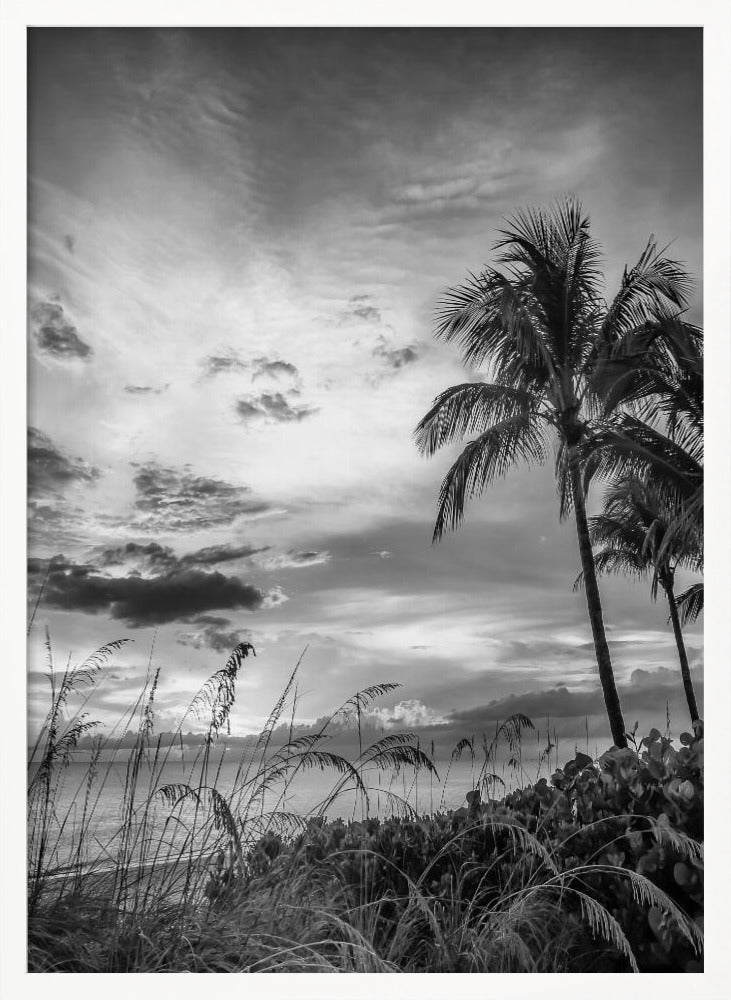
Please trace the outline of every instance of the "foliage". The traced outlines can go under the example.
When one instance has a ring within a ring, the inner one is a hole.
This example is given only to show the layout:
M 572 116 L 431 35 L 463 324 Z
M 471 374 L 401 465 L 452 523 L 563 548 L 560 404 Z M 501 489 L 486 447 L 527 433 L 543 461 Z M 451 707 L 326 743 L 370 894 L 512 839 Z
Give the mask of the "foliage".
M 379 938 L 383 943 L 400 927 L 413 892 L 420 893 L 430 910 L 458 907 L 468 927 L 493 919 L 517 900 L 563 891 L 562 913 L 582 946 L 591 948 L 590 957 L 575 955 L 570 966 L 575 971 L 622 971 L 635 963 L 640 971 L 695 971 L 699 970 L 703 900 L 703 740 L 683 733 L 680 749 L 654 729 L 634 750 L 614 748 L 596 762 L 581 753 L 550 778 L 506 795 L 501 801 L 472 802 L 471 808 L 425 817 L 310 824 L 289 848 L 280 840 L 260 845 L 252 875 L 279 878 L 294 859 L 306 869 L 329 871 L 339 886 L 347 888 L 353 906 L 368 900 L 389 901 L 382 911 Z M 425 921 L 420 946 L 428 952 L 438 946 L 438 933 Z M 587 924 L 604 939 L 604 949 L 583 939 Z
M 521 733 L 534 727 L 525 715 L 506 719 L 490 742 L 483 736 L 484 761 L 465 808 L 420 817 L 404 802 L 405 815 L 368 819 L 367 773 L 374 768 L 436 771 L 410 734 L 389 734 L 348 760 L 326 749 L 327 727 L 275 747 L 270 736 L 296 688 L 296 667 L 264 729 L 254 755 L 242 755 L 233 790 L 216 786 L 220 763 L 212 754 L 235 697 L 235 681 L 248 652 L 240 650 L 204 690 L 212 720 L 204 743 L 194 750 L 190 780 L 172 784 L 161 780 L 169 748 L 155 743 L 153 705 L 158 674 L 150 669 L 145 690 L 122 726 L 136 719 L 137 740 L 126 761 L 120 830 L 95 858 L 92 815 L 108 770 L 98 737 L 77 801 L 64 816 L 57 806 L 81 722 L 66 710 L 74 691 L 85 692 L 115 649 L 109 647 L 53 688 L 52 707 L 30 771 L 29 964 L 31 971 L 105 972 L 230 971 L 425 972 L 693 971 L 701 967 L 703 890 L 703 739 L 683 733 L 679 749 L 656 729 L 630 749 L 613 749 L 596 761 L 581 753 L 547 779 L 483 802 L 500 785 L 494 770 L 497 741 L 506 742 L 516 774 L 521 774 Z M 300 818 L 283 808 L 288 782 L 311 766 L 332 771 L 334 790 L 313 814 Z M 357 791 L 366 817 L 358 822 L 326 821 L 326 813 L 345 789 Z M 355 693 L 331 717 L 358 716 L 371 700 L 395 687 L 382 683 Z M 71 857 L 59 868 L 58 839 L 66 826 L 74 826 Z M 475 738 L 459 742 L 452 757 L 474 752 Z

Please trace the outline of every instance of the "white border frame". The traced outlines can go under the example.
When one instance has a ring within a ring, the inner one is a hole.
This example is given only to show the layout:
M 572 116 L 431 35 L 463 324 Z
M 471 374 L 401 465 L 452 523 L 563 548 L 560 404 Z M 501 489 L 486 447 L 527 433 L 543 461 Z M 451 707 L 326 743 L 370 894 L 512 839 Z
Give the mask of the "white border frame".
M 132 987 L 140 998 L 169 994 L 178 998 L 198 997 L 203 986 L 195 975 L 170 974 L 155 984 L 156 974 L 108 975 L 106 983 L 89 976 L 66 975 L 50 983 L 44 974 L 26 974 L 25 793 L 25 697 L 25 614 L 26 352 L 25 334 L 26 280 L 26 27 L 31 26 L 302 26 L 306 25 L 379 26 L 699 26 L 704 28 L 704 324 L 707 334 L 706 520 L 710 545 L 706 545 L 706 669 L 707 787 L 714 790 L 706 805 L 706 859 L 711 876 L 706 883 L 706 970 L 700 979 L 671 974 L 651 975 L 666 1000 L 690 993 L 708 1000 L 728 995 L 728 903 L 731 898 L 729 851 L 731 844 L 731 645 L 729 641 L 729 588 L 731 496 L 729 488 L 731 335 L 729 230 L 730 122 L 731 13 L 717 0 L 697 0 L 693 5 L 672 0 L 618 1 L 611 4 L 516 2 L 505 7 L 453 0 L 448 6 L 395 0 L 248 3 L 231 0 L 107 0 L 103 5 L 77 0 L 4 0 L 0 16 L 0 310 L 0 538 L 2 562 L 0 605 L 2 692 L 7 705 L 16 706 L 17 723 L 2 731 L 0 798 L 3 816 L 0 828 L 0 995 L 13 1000 L 46 996 L 95 997 L 103 990 L 120 997 Z M 322 976 L 288 974 L 245 981 L 229 976 L 213 987 L 220 996 L 296 994 L 298 998 L 331 997 L 370 1000 L 374 991 L 408 1000 L 438 998 L 456 987 L 450 974 L 406 975 L 406 981 L 368 975 Z M 628 986 L 613 975 L 463 975 L 458 987 L 464 998 L 483 996 L 487 989 L 502 997 L 563 997 L 569 988 L 612 1000 Z

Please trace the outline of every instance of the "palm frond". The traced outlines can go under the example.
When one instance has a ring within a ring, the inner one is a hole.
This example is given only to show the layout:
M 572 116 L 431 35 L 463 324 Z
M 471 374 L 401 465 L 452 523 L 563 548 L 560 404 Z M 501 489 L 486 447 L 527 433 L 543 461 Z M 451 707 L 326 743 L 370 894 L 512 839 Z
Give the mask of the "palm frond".
M 609 480 L 630 476 L 641 479 L 653 476 L 659 489 L 663 490 L 669 503 L 681 503 L 692 495 L 703 482 L 703 467 L 696 459 L 666 435 L 632 416 L 624 414 L 607 427 L 592 434 L 586 443 L 584 457 L 584 487 L 587 492 L 591 480 L 598 475 Z
M 676 597 L 676 605 L 679 612 L 681 625 L 684 627 L 690 623 L 694 623 L 702 612 L 704 605 L 704 586 L 703 582 L 699 582 L 692 585 Z
M 431 456 L 442 446 L 460 439 L 469 434 L 482 432 L 490 425 L 523 413 L 533 413 L 534 401 L 532 394 L 526 390 L 503 385 L 482 383 L 466 383 L 451 387 L 436 397 L 431 408 L 418 424 L 414 432 L 414 436 L 417 446 L 422 453 Z
M 601 331 L 603 341 L 614 340 L 654 319 L 659 309 L 665 309 L 668 303 L 679 309 L 686 309 L 691 282 L 690 277 L 681 263 L 665 256 L 665 250 L 659 250 L 655 238 L 651 237 L 639 259 L 633 267 L 625 269 L 619 291 L 608 307 Z
M 546 322 L 540 306 L 531 291 L 530 282 L 517 276 L 508 277 L 496 271 L 487 270 L 480 278 L 471 275 L 468 283 L 448 289 L 437 307 L 435 335 L 449 342 L 457 342 L 466 364 L 476 367 L 489 363 L 495 372 L 503 374 L 508 364 L 518 365 L 515 375 L 518 385 L 531 381 L 542 387 L 553 373 L 554 364 L 546 337 Z
M 473 441 L 469 443 L 449 470 L 440 488 L 433 540 L 437 542 L 448 528 L 455 529 L 463 520 L 465 503 L 470 498 L 481 494 L 497 477 L 504 476 L 511 466 L 520 461 L 542 464 L 545 459 L 545 445 L 539 421 L 530 413 L 521 413 L 496 424 Z

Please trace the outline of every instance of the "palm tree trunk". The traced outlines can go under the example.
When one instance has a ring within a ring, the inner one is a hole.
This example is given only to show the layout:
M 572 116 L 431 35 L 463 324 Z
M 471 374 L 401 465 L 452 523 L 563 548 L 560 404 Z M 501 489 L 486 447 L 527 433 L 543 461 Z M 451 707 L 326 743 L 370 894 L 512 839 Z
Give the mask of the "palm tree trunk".
M 687 701 L 691 717 L 691 721 L 694 725 L 700 720 L 692 680 L 690 674 L 689 665 L 683 636 L 674 595 L 672 584 L 666 582 L 665 587 L 679 657 L 681 673 Z
M 571 486 L 580 555 L 589 617 L 591 624 L 600 680 L 614 745 L 623 748 L 627 747 L 626 730 L 614 676 L 603 620 L 601 602 L 597 580 L 593 553 L 589 533 L 580 467 L 573 448 L 569 452 Z

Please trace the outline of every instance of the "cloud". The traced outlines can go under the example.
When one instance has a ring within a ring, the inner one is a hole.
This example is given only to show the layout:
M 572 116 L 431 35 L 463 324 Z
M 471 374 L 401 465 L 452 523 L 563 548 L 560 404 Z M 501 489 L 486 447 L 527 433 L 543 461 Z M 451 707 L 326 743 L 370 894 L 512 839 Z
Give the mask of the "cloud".
M 394 192 L 393 199 L 396 203 L 407 205 L 449 201 L 462 198 L 467 195 L 474 194 L 478 188 L 478 181 L 473 178 L 457 178 L 418 183 L 412 183 L 399 188 Z
M 27 433 L 28 465 L 28 488 L 31 495 L 55 493 L 72 483 L 94 483 L 101 475 L 100 471 L 79 458 L 71 458 L 60 451 L 46 434 L 31 425 Z
M 654 670 L 647 670 L 639 667 L 633 671 L 630 677 L 630 686 L 633 690 L 643 692 L 649 691 L 654 693 L 660 690 L 675 690 L 680 682 L 679 669 L 672 669 L 665 667 L 660 667 Z
M 290 599 L 280 586 L 275 586 L 266 595 L 262 604 L 262 609 L 269 609 L 285 603 Z
M 383 359 L 393 370 L 397 370 L 416 361 L 419 356 L 418 351 L 412 346 L 408 346 L 401 348 L 390 348 L 385 337 L 382 334 L 372 352 L 375 357 Z
M 286 553 L 272 556 L 257 562 L 260 567 L 268 570 L 310 567 L 324 564 L 330 561 L 330 554 L 326 551 L 300 551 L 290 550 Z
M 207 615 L 200 615 L 190 623 L 200 627 L 190 631 L 178 633 L 176 640 L 179 645 L 188 646 L 197 649 L 210 649 L 216 652 L 228 653 L 239 643 L 246 640 L 250 640 L 251 634 L 249 630 L 228 628 L 231 624 L 229 619 L 217 616 Z
M 245 558 L 257 553 L 267 551 L 270 546 L 252 547 L 247 545 L 239 546 L 233 546 L 229 544 L 224 544 L 205 547 L 181 557 L 181 563 L 185 565 L 213 565 Z
M 470 708 L 453 712 L 449 720 L 454 723 L 467 723 L 477 728 L 486 727 L 515 713 L 522 713 L 533 719 L 540 719 L 549 716 L 553 718 L 580 717 L 597 714 L 604 709 L 602 695 L 598 689 L 586 692 L 572 692 L 564 685 L 560 685 L 555 688 L 539 691 L 534 691 L 519 695 L 512 695 Z
M 562 684 L 551 689 L 532 691 L 521 694 L 515 694 L 467 709 L 452 712 L 449 717 L 450 724 L 468 724 L 477 730 L 488 727 L 514 713 L 526 714 L 535 722 L 547 718 L 580 719 L 591 716 L 604 716 L 605 708 L 602 692 L 598 685 L 590 691 L 572 691 Z M 618 686 L 624 716 L 628 724 L 630 715 L 650 713 L 664 718 L 666 702 L 680 701 L 683 695 L 679 672 L 668 668 L 661 668 L 651 671 L 639 669 L 634 671 L 628 685 Z M 702 701 L 703 679 L 696 675 L 694 681 L 697 697 Z
M 205 377 L 212 377 L 218 374 L 238 371 L 243 372 L 248 370 L 248 366 L 236 351 L 230 348 L 218 354 L 209 355 L 202 359 L 200 363 L 204 370 Z
M 380 323 L 382 319 L 381 311 L 372 304 L 372 297 L 367 295 L 359 295 L 353 297 L 349 300 L 346 308 L 339 313 L 339 321 L 343 323 L 354 320 L 359 320 L 370 323 Z
M 268 550 L 267 546 L 255 548 L 249 545 L 235 546 L 228 544 L 209 546 L 180 556 L 176 555 L 171 547 L 154 542 L 144 543 L 129 542 L 123 545 L 103 550 L 95 564 L 101 567 L 124 567 L 137 573 L 152 572 L 173 572 L 193 566 L 211 566 L 246 558 L 250 556 Z
M 253 378 L 255 379 L 267 376 L 274 378 L 278 380 L 282 378 L 296 380 L 299 378 L 299 372 L 295 365 L 291 363 L 279 360 L 270 360 L 264 357 L 254 359 L 254 364 L 255 368 Z
M 400 702 L 391 709 L 378 707 L 369 708 L 365 713 L 368 720 L 388 728 L 409 729 L 446 724 L 447 719 L 417 699 L 409 699 Z
M 440 217 L 449 217 L 450 221 L 474 217 L 503 198 L 506 190 L 516 181 L 514 172 L 502 168 L 494 161 L 482 165 L 482 169 L 489 175 L 478 181 L 474 176 L 464 177 L 434 176 L 393 188 L 390 203 L 382 215 L 383 222 L 408 224 L 418 221 L 435 220 Z M 493 149 L 493 157 L 502 158 L 499 149 Z
M 49 562 L 31 557 L 28 564 L 29 575 L 39 577 L 48 568 L 48 577 L 43 594 L 43 604 L 62 610 L 90 613 L 106 612 L 114 619 L 122 620 L 134 628 L 186 620 L 210 610 L 242 609 L 252 611 L 262 607 L 267 596 L 261 590 L 234 577 L 228 577 L 219 572 L 205 572 L 193 568 L 177 569 L 151 577 L 144 577 L 137 574 L 113 577 L 105 574 L 92 564 L 79 564 L 59 554 Z
M 160 387 L 129 385 L 124 386 L 124 391 L 129 394 L 136 395 L 147 395 L 151 394 L 158 395 L 164 392 L 169 388 L 169 383 L 164 386 Z
M 67 319 L 62 306 L 55 302 L 41 302 L 34 305 L 31 316 L 35 324 L 34 336 L 41 351 L 60 359 L 89 359 L 93 353 L 92 348 L 80 338 L 76 329 Z
M 188 465 L 181 470 L 162 466 L 155 463 L 147 463 L 143 465 L 132 464 L 137 470 L 134 481 L 137 493 L 135 507 L 140 516 L 137 526 L 159 530 L 182 531 L 201 529 L 230 523 L 240 516 L 252 516 L 271 510 L 269 503 L 252 499 L 250 487 L 233 485 L 224 481 L 192 474 Z
M 295 382 L 299 380 L 299 373 L 297 368 L 294 364 L 280 359 L 263 356 L 255 358 L 250 362 L 244 360 L 238 352 L 232 348 L 227 348 L 219 353 L 206 356 L 199 362 L 204 370 L 204 376 L 207 377 L 234 372 L 251 372 L 252 380 L 268 377 L 277 381 L 288 380 Z
M 236 402 L 236 411 L 242 422 L 262 419 L 285 423 L 302 420 L 318 412 L 317 408 L 292 406 L 284 394 L 277 392 L 263 394 L 257 397 L 240 397 Z

